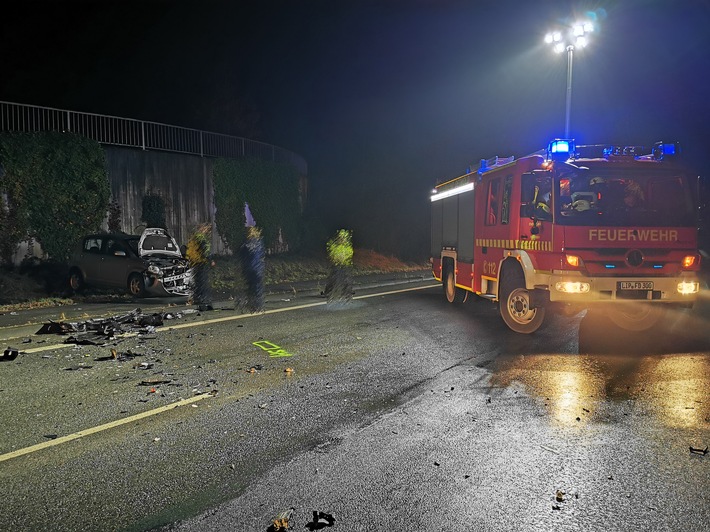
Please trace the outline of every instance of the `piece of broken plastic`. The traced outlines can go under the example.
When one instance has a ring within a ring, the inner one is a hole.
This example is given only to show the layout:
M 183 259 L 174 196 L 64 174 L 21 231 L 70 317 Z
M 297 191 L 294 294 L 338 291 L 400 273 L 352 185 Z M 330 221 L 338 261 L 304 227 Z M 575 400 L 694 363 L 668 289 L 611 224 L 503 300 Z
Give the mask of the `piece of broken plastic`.
M 17 349 L 9 347 L 7 349 L 6 348 L 2 357 L 3 360 L 11 360 L 9 361 L 16 359 L 19 353 L 18 349 Z

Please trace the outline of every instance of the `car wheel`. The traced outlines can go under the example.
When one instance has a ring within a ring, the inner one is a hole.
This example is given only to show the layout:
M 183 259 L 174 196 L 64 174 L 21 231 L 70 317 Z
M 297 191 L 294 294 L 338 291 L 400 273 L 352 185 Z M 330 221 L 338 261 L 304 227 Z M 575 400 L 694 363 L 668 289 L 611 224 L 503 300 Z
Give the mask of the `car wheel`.
M 145 297 L 145 283 L 144 279 L 142 275 L 137 273 L 129 275 L 128 282 L 128 290 L 129 294 L 135 297 Z
M 80 292 L 84 287 L 84 280 L 82 275 L 80 271 L 76 269 L 72 269 L 70 272 L 68 281 L 70 289 L 74 292 Z

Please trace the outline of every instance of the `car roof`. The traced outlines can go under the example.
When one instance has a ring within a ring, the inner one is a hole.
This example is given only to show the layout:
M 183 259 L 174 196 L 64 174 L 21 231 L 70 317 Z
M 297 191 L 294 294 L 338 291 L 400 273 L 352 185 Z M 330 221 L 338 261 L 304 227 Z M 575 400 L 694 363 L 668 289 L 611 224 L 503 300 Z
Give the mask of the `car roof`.
M 108 238 L 129 240 L 130 239 L 137 239 L 141 238 L 137 235 L 128 234 L 120 233 L 97 233 L 84 236 L 83 239 L 84 240 L 92 238 Z

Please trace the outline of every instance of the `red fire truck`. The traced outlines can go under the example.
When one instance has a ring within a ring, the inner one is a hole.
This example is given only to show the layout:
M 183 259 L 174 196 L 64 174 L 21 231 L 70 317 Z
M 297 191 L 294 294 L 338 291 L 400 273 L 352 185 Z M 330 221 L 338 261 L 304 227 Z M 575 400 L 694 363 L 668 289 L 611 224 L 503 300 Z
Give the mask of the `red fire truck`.
M 691 306 L 698 296 L 700 260 L 697 240 L 696 183 L 677 161 L 679 145 L 659 143 L 648 149 L 636 146 L 576 146 L 573 140 L 556 139 L 545 150 L 520 158 L 496 158 L 481 161 L 480 169 L 437 185 L 431 196 L 431 259 L 434 278 L 442 282 L 445 298 L 452 303 L 462 303 L 472 294 L 498 303 L 501 316 L 510 329 L 519 333 L 533 333 L 542 325 L 547 310 L 576 313 L 594 306 L 604 306 L 609 317 L 623 329 L 641 331 L 653 327 L 670 307 Z

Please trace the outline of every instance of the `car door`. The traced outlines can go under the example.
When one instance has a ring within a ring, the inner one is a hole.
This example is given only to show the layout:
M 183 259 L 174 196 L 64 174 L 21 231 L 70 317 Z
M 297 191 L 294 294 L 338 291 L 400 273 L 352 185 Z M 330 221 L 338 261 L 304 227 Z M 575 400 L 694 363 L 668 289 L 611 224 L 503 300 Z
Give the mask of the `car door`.
M 101 250 L 103 245 L 103 237 L 99 236 L 91 236 L 84 239 L 82 246 L 81 263 L 81 267 L 84 280 L 87 284 L 96 285 L 101 284 L 101 268 L 103 257 Z
M 520 248 L 543 252 L 552 251 L 553 219 L 552 177 L 549 172 L 536 171 L 521 175 L 521 201 L 524 206 L 525 215 L 520 216 Z
M 125 288 L 127 285 L 127 281 L 131 264 L 128 251 L 124 241 L 118 238 L 109 237 L 105 239 L 105 244 L 102 250 L 101 275 L 102 284 L 108 286 Z

